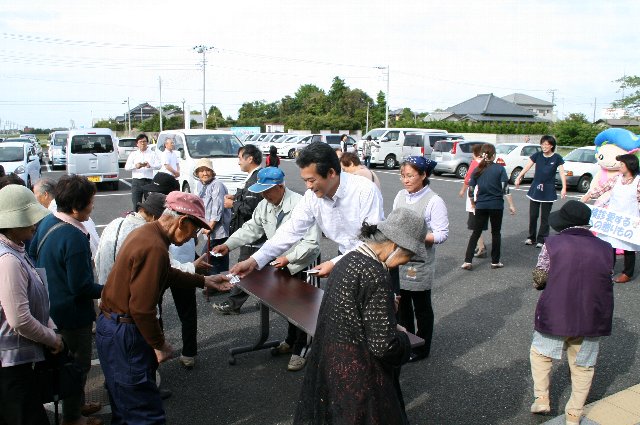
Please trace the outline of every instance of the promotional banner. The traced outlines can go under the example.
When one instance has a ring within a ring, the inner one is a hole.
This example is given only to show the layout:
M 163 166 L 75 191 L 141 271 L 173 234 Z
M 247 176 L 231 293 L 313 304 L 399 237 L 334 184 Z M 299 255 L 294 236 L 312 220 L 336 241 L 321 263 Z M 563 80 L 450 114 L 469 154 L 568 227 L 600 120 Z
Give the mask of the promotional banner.
M 593 231 L 599 234 L 607 235 L 614 238 L 640 246 L 640 218 L 633 217 L 603 208 L 593 206 L 590 222 Z

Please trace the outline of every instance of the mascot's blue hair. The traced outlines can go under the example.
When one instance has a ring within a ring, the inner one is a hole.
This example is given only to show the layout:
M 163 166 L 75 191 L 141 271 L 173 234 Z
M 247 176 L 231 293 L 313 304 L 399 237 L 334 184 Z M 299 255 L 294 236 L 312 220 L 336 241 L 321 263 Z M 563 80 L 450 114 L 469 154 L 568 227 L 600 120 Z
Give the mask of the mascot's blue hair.
M 620 128 L 610 128 L 603 131 L 597 135 L 594 142 L 596 147 L 597 148 L 605 144 L 613 144 L 631 153 L 636 150 L 640 149 L 640 138 L 632 132 L 628 130 Z

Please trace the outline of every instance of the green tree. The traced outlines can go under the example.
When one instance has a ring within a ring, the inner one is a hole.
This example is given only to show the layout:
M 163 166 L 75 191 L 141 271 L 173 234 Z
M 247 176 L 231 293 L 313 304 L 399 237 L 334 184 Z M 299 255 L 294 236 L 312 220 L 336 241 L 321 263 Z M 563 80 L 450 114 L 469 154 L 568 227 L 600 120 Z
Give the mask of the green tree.
M 590 123 L 583 114 L 571 114 L 563 120 L 557 122 L 553 125 L 551 130 L 555 136 L 559 145 L 576 146 L 584 146 L 592 144 L 596 136 L 602 129 L 598 126 Z
M 339 114 L 344 113 L 344 100 L 345 96 L 350 90 L 343 80 L 336 76 L 333 80 L 331 87 L 327 95 L 328 100 L 330 109 L 332 113 Z
M 616 108 L 624 108 L 633 112 L 636 113 L 640 112 L 640 77 L 636 76 L 625 76 L 615 81 L 620 84 L 618 92 L 626 93 L 623 98 L 613 102 L 612 106 Z

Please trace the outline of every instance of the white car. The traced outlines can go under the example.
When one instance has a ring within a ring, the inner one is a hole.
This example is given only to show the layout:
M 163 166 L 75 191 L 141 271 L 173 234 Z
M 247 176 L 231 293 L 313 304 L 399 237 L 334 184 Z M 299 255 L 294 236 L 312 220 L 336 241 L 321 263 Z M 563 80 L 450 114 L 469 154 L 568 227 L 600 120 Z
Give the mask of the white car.
M 286 157 L 293 158 L 294 156 L 296 146 L 299 140 L 303 136 L 295 135 L 286 135 L 271 145 L 276 146 L 277 152 L 278 157 Z M 263 145 L 262 151 L 264 156 L 269 154 L 269 149 L 266 149 Z
M 586 146 L 573 150 L 564 157 L 564 169 L 568 187 L 575 187 L 578 192 L 585 193 L 589 190 L 591 182 L 601 168 L 596 159 L 595 154 L 595 146 Z M 556 173 L 556 185 L 560 187 L 561 183 L 559 173 Z
M 516 179 L 528 162 L 531 155 L 542 150 L 541 149 L 540 145 L 528 143 L 507 143 L 496 145 L 496 163 L 500 164 L 505 166 L 505 170 L 509 179 L 509 183 L 514 184 Z M 523 178 L 523 179 L 533 179 L 535 171 L 535 163 Z
M 32 143 L 16 142 L 4 142 L 0 144 L 0 163 L 4 168 L 6 174 L 14 173 L 24 180 L 28 188 L 32 188 L 36 181 L 40 179 L 41 175 L 41 168 L 39 160 Z

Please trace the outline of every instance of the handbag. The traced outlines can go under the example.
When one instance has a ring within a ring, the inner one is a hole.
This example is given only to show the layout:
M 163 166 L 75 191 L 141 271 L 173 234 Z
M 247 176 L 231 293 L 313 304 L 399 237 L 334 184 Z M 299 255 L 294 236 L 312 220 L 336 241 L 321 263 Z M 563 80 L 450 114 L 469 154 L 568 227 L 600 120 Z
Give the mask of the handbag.
M 45 360 L 35 364 L 34 370 L 36 386 L 42 403 L 57 402 L 68 397 L 80 394 L 83 390 L 83 373 L 81 368 L 65 346 L 59 354 L 52 354 L 49 350 L 45 349 Z

